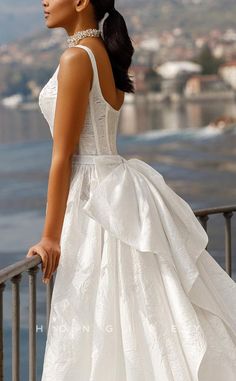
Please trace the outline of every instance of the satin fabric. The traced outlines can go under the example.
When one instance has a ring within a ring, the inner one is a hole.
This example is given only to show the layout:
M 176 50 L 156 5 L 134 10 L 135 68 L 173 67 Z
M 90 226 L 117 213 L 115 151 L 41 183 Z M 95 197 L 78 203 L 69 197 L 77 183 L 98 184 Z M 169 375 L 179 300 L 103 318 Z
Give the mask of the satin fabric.
M 120 155 L 74 155 L 71 181 L 61 239 L 62 253 L 56 275 L 54 286 L 42 381 L 146 381 L 235 381 L 236 371 L 236 284 L 206 250 L 208 236 L 188 204 L 167 185 L 162 175 L 146 163 L 136 158 L 127 160 Z

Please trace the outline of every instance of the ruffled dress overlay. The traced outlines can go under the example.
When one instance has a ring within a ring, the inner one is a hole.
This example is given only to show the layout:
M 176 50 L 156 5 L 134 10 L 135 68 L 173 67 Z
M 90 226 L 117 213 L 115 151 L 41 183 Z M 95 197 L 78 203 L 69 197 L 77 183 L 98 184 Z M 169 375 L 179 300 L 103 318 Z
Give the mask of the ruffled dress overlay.
M 120 110 L 112 108 L 102 95 L 95 57 L 91 49 L 83 45 L 76 45 L 88 52 L 93 69 L 93 80 L 85 122 L 77 150 L 73 156 L 71 180 L 61 238 L 61 256 L 55 277 L 41 381 L 227 381 L 236 381 L 236 284 L 207 251 L 208 236 L 188 204 L 169 187 L 160 173 L 143 161 L 136 158 L 126 159 L 117 152 L 116 137 Z M 49 125 L 52 135 L 57 92 L 57 78 L 58 66 L 56 70 L 39 95 L 39 106 Z

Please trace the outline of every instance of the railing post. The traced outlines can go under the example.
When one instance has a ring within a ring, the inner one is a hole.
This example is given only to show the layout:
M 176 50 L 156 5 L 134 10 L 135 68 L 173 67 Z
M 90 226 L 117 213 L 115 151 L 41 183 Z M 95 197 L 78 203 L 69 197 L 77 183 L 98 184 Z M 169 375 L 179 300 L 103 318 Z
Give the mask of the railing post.
M 206 214 L 204 215 L 199 217 L 201 223 L 206 232 L 207 232 L 207 222 L 209 218 L 208 214 Z M 206 249 L 207 251 L 208 246 L 207 244 Z
M 206 214 L 207 215 L 200 216 L 199 218 L 202 225 L 206 232 L 207 232 L 207 222 L 209 218 L 210 217 Z
M 5 288 L 5 284 L 4 282 L 0 284 L 0 381 L 3 381 L 4 377 L 3 365 L 3 361 L 4 357 L 3 356 L 4 352 L 3 333 L 3 292 Z
M 11 278 L 12 286 L 12 381 L 19 381 L 20 377 L 20 299 L 19 286 L 22 276 L 23 275 L 19 274 Z
M 29 274 L 29 381 L 36 381 L 36 278 L 37 272 L 39 268 L 37 264 L 36 266 L 27 270 Z
M 231 218 L 233 215 L 233 213 L 231 212 L 225 212 L 223 213 L 225 220 L 225 268 L 227 273 L 231 276 L 232 276 L 232 265 L 231 246 Z

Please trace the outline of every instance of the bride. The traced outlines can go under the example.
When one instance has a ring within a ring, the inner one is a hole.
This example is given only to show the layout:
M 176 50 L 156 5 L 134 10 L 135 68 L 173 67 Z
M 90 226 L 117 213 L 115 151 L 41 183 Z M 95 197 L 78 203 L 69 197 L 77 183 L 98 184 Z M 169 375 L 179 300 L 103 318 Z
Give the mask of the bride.
M 234 381 L 236 373 L 236 284 L 207 251 L 208 236 L 188 204 L 168 186 L 160 173 L 138 158 L 126 159 L 118 153 L 116 143 L 117 130 L 125 93 L 134 92 L 134 87 L 128 73 L 134 51 L 123 16 L 115 7 L 113 0 L 43 0 L 46 27 L 51 28 L 63 27 L 66 31 L 68 46 L 62 54 L 55 72 L 42 89 L 39 96 L 39 106 L 49 126 L 53 141 L 51 164 L 49 175 L 45 223 L 40 241 L 28 249 L 27 257 L 41 255 L 43 279 L 46 283 L 52 279 L 52 274 L 56 271 L 51 303 L 51 307 L 41 381 L 173 381 Z M 98 25 L 103 21 L 102 30 Z

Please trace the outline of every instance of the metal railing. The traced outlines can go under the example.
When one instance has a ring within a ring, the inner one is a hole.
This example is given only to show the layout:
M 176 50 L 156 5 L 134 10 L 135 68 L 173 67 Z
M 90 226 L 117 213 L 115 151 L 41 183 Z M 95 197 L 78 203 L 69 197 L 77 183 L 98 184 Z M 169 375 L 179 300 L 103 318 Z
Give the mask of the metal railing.
M 236 211 L 236 205 L 233 205 L 229 206 L 222 206 L 203 209 L 199 209 L 195 211 L 195 214 L 199 219 L 202 225 L 207 232 L 207 224 L 210 215 L 221 214 L 222 214 L 224 218 L 225 234 L 225 251 L 224 255 L 225 259 L 225 270 L 232 278 L 232 236 L 231 219 L 233 215 L 234 214 L 232 213 Z
M 29 377 L 29 381 L 36 381 L 36 278 L 41 262 L 41 258 L 38 254 L 32 257 L 23 259 L 0 270 L 0 381 L 4 380 L 3 368 L 4 362 L 3 318 L 3 294 L 5 287 L 5 283 L 9 280 L 12 284 L 12 381 L 19 381 L 20 377 L 20 290 L 21 277 L 23 273 L 28 272 L 29 304 L 29 314 L 28 318 L 29 334 L 29 367 L 28 371 Z M 207 222 L 210 215 L 222 214 L 225 221 L 225 265 L 226 271 L 231 277 L 232 265 L 232 249 L 231 240 L 232 234 L 231 219 L 236 209 L 236 205 L 231 206 L 225 206 L 195 210 L 194 213 L 207 232 Z M 52 294 L 55 272 L 46 286 L 46 318 L 47 322 L 46 329 L 48 327 Z
M 20 381 L 20 301 L 20 284 L 23 273 L 28 272 L 28 280 L 29 298 L 28 302 L 29 308 L 28 324 L 29 344 L 28 342 L 29 350 L 29 367 L 28 371 L 29 377 L 29 381 L 36 381 L 36 278 L 39 267 L 42 261 L 40 255 L 34 255 L 33 257 L 27 258 L 27 257 L 8 266 L 1 270 L 0 271 L 0 381 L 4 380 L 3 368 L 4 362 L 3 322 L 3 294 L 6 281 L 10 281 L 12 284 L 12 381 Z M 47 320 L 46 329 L 47 329 L 49 320 L 51 301 L 54 279 L 54 273 L 46 287 L 46 322 Z

